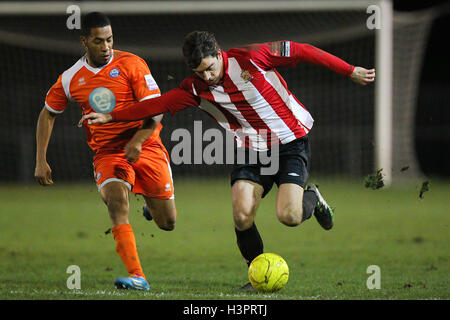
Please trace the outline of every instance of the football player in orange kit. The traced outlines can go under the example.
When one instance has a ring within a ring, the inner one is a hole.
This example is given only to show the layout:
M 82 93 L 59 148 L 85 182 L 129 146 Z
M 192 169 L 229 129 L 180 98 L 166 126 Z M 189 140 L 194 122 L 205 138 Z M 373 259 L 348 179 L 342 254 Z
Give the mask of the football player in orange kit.
M 156 116 L 142 121 L 115 123 L 108 125 L 85 125 L 88 144 L 95 153 L 93 161 L 95 178 L 101 198 L 107 206 L 112 225 L 112 231 L 116 244 L 116 249 L 128 272 L 130 277 L 118 278 L 115 283 L 116 288 L 123 289 L 149 290 L 149 284 L 143 272 L 137 252 L 134 234 L 128 219 L 129 215 L 129 191 L 138 194 L 142 194 L 151 217 L 162 230 L 174 230 L 177 213 L 174 200 L 174 190 L 168 154 L 159 136 L 162 116 Z M 60 75 L 57 81 L 48 92 L 37 123 L 36 138 L 37 143 L 35 177 L 40 184 L 45 186 L 53 184 L 50 167 L 46 159 L 47 149 L 56 116 L 64 111 L 69 101 L 76 101 L 84 114 L 124 109 L 140 101 L 160 96 L 160 91 L 144 60 L 133 54 L 113 49 L 113 35 L 110 21 L 106 15 L 96 12 L 92 12 L 83 17 L 80 41 L 86 52 L 75 64 Z

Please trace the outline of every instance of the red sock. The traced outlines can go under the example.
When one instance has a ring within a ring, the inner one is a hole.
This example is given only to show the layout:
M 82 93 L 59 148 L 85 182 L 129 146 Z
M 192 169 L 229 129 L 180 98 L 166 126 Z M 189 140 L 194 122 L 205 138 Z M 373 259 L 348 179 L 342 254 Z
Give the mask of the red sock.
M 118 225 L 112 228 L 112 232 L 117 245 L 116 246 L 116 250 L 123 262 L 130 276 L 140 276 L 145 278 L 140 262 L 137 251 L 135 239 L 134 234 L 132 228 L 130 224 L 121 224 L 123 225 Z

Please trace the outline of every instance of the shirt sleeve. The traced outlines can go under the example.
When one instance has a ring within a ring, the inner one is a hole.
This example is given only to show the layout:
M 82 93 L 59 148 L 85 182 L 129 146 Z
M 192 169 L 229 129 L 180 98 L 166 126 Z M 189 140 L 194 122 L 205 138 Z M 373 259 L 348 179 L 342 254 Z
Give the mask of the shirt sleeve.
M 45 100 L 45 108 L 51 112 L 57 114 L 62 113 L 65 109 L 68 103 L 68 99 L 64 90 L 62 83 L 62 75 L 60 75 L 55 83 L 50 89 L 47 93 Z
M 160 90 L 157 84 L 152 75 L 148 66 L 144 60 L 140 58 L 136 58 L 132 68 L 130 70 L 130 80 L 131 84 L 136 100 L 140 101 L 156 97 L 161 94 Z
M 124 109 L 111 112 L 112 121 L 132 121 L 144 119 L 148 117 L 152 117 L 166 112 L 170 112 L 173 115 L 179 111 L 192 106 L 198 106 L 200 103 L 200 99 L 193 94 L 181 88 L 175 88 L 158 97 L 152 99 L 144 100 Z
M 253 50 L 251 54 L 256 63 L 265 69 L 269 69 L 277 67 L 293 67 L 302 62 L 305 62 L 325 67 L 335 72 L 345 76 L 350 76 L 354 69 L 354 66 L 349 64 L 343 60 L 325 51 L 306 43 L 298 43 L 291 41 L 276 41 L 253 46 L 257 50 Z

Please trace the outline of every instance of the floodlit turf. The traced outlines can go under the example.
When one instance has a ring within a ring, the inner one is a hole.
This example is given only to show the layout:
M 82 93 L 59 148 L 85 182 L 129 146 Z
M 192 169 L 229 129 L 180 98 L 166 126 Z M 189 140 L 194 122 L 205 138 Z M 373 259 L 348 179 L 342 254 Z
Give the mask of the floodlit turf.
M 134 229 L 141 261 L 151 286 L 150 292 L 120 291 L 113 288 L 115 277 L 126 276 L 126 271 L 115 251 L 115 243 L 111 233 L 105 233 L 110 227 L 106 209 L 93 184 L 75 185 L 56 184 L 51 187 L 8 185 L 0 186 L 0 299 L 234 299 L 308 299 L 449 299 L 450 244 L 450 182 L 431 181 L 428 191 L 419 199 L 421 184 L 378 190 L 366 189 L 362 180 L 352 183 L 329 180 L 317 181 L 324 196 L 335 209 L 335 227 L 330 231 L 322 230 L 314 218 L 297 227 L 286 227 L 278 222 L 275 215 L 276 187 L 262 202 L 257 215 L 256 222 L 264 241 L 266 252 L 274 252 L 284 257 L 290 267 L 290 276 L 286 287 L 274 294 L 247 293 L 235 289 L 248 281 L 246 266 L 237 249 L 231 211 L 231 196 L 228 180 L 201 181 L 175 181 L 176 199 L 179 214 L 175 231 L 169 232 L 158 229 L 154 223 L 146 221 L 141 214 L 142 198 L 131 196 L 131 223 Z M 69 275 L 66 271 L 70 265 L 79 265 L 81 272 L 81 290 L 68 290 L 66 283 Z M 379 266 L 381 273 L 381 289 L 369 290 L 366 285 L 368 277 L 367 268 L 372 265 Z

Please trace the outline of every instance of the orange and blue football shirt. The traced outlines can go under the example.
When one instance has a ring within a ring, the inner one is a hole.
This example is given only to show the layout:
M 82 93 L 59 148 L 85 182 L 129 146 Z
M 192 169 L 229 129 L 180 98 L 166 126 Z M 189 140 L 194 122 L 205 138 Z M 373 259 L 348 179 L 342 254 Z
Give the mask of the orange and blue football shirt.
M 79 59 L 75 64 L 60 75 L 57 81 L 48 91 L 45 101 L 45 108 L 54 113 L 62 113 L 70 101 L 78 102 L 83 114 L 88 114 L 93 112 L 108 113 L 114 110 L 122 110 L 140 101 L 160 96 L 161 93 L 145 61 L 136 55 L 118 50 L 114 50 L 110 61 L 105 65 L 99 68 L 95 68 L 89 65 L 85 56 Z M 142 124 L 142 121 L 133 121 L 131 122 L 117 122 L 100 125 L 91 125 L 84 123 L 87 136 L 87 142 L 94 152 L 99 153 L 121 150 L 132 137 Z M 148 144 L 155 140 L 160 140 L 159 134 L 162 127 L 160 123 L 151 136 L 144 144 Z

